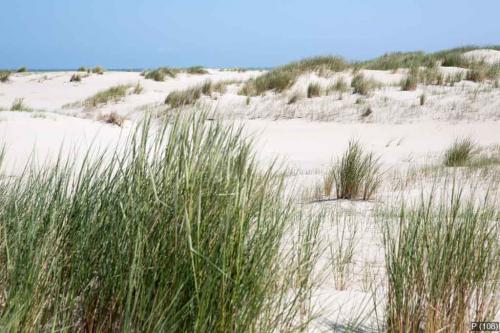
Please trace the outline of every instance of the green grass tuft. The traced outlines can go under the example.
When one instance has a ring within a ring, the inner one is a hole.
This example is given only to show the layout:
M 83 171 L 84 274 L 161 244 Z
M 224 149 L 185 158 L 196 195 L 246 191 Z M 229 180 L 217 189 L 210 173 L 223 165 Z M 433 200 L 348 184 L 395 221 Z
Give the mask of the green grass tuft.
M 272 168 L 259 168 L 251 146 L 244 140 L 240 129 L 225 126 L 191 114 L 184 117 L 177 116 L 152 136 L 147 127 L 135 135 L 129 148 L 108 158 L 87 159 L 83 166 L 61 160 L 54 166 L 30 170 L 19 177 L 3 180 L 0 195 L 0 294 L 2 298 L 0 326 L 7 331 L 178 332 L 299 332 L 307 321 L 303 313 L 307 309 L 317 232 L 307 217 L 302 224 L 283 194 L 284 178 Z M 298 236 L 290 239 L 292 226 Z
M 312 72 L 320 73 L 339 72 L 345 70 L 350 66 L 343 58 L 337 57 L 314 57 L 291 63 L 274 69 L 254 79 L 249 80 L 240 90 L 240 94 L 250 96 L 256 96 L 268 91 L 272 91 L 280 93 L 291 87 L 296 81 L 299 76 L 305 73 Z
M 10 77 L 11 73 L 12 72 L 6 71 L 0 71 L 0 82 L 4 83 L 8 81 Z
M 186 68 L 186 70 L 185 70 L 187 74 L 194 74 L 201 75 L 208 74 L 208 71 L 204 68 L 201 66 L 194 66 L 192 67 Z
M 414 204 L 409 205 L 403 204 L 391 212 L 390 216 L 398 216 L 397 221 L 387 216 L 383 226 L 383 237 L 387 275 L 386 328 L 388 332 L 469 332 L 471 321 L 487 321 L 494 317 L 498 309 L 498 284 L 500 273 L 498 262 L 500 250 L 498 243 L 498 218 L 500 213 L 485 193 L 480 200 L 464 198 L 463 191 L 454 184 L 451 193 L 446 192 L 441 196 L 433 194 L 424 196 Z
M 10 111 L 27 112 L 29 112 L 33 110 L 27 106 L 24 102 L 24 99 L 22 98 L 19 98 L 15 99 L 11 106 Z
M 365 153 L 359 142 L 350 142 L 348 148 L 342 157 L 334 164 L 325 177 L 324 182 L 325 196 L 330 197 L 334 186 L 336 191 L 336 197 L 340 199 L 355 199 L 359 198 L 363 200 L 369 200 L 375 193 L 381 182 L 380 164 L 373 153 Z
M 92 71 L 92 73 L 96 74 L 103 75 L 105 71 L 105 69 L 100 66 L 98 66 L 94 67 L 91 71 Z
M 463 166 L 470 162 L 475 152 L 476 148 L 476 144 L 472 140 L 468 138 L 462 139 L 457 139 L 446 151 L 444 155 L 444 165 L 450 167 Z
M 351 86 L 353 89 L 353 93 L 358 94 L 365 95 L 365 96 L 369 94 L 372 90 L 378 87 L 380 85 L 375 80 L 368 78 L 368 79 L 361 73 L 360 73 L 355 76 L 354 77 L 351 82 Z
M 70 78 L 70 82 L 81 82 L 82 78 L 79 74 L 72 74 L 72 76 Z
M 182 90 L 174 91 L 169 94 L 165 100 L 165 104 L 169 105 L 172 108 L 177 108 L 185 106 L 193 105 L 200 99 L 202 95 L 210 95 L 212 90 L 212 85 L 211 81 L 207 81 L 202 84 L 203 85 L 195 86 Z
M 117 85 L 105 90 L 98 93 L 88 98 L 83 102 L 83 106 L 87 108 L 95 108 L 101 105 L 104 105 L 110 102 L 117 102 L 124 98 L 127 94 L 128 90 L 131 87 L 128 85 Z

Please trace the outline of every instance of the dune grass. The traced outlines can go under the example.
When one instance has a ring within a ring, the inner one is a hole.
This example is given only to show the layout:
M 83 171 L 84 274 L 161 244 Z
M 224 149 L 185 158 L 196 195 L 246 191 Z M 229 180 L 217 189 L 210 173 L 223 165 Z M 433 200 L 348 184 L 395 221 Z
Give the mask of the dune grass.
M 201 66 L 192 66 L 194 67 L 189 67 L 185 69 L 185 72 L 188 74 L 194 74 L 201 75 L 208 74 L 208 71 L 204 68 Z
M 178 72 L 174 69 L 166 67 L 161 67 L 154 70 L 144 72 L 144 76 L 146 79 L 150 79 L 156 81 L 164 81 L 166 77 L 168 77 L 175 78 Z
M 128 90 L 131 87 L 128 85 L 118 85 L 109 88 L 94 95 L 88 98 L 83 102 L 83 106 L 87 108 L 95 108 L 99 106 L 104 105 L 111 102 L 117 102 L 124 98 L 127 94 Z
M 179 90 L 173 91 L 167 96 L 164 103 L 168 105 L 172 108 L 176 108 L 193 105 L 200 99 L 202 95 L 210 96 L 213 90 L 213 86 L 212 81 L 208 80 L 200 85 L 190 87 L 184 90 Z
M 334 84 L 330 85 L 327 89 L 327 94 L 328 94 L 333 91 L 335 91 L 341 93 L 345 93 L 349 91 L 349 86 L 345 80 L 346 79 L 340 78 L 336 80 Z
M 29 112 L 33 110 L 25 104 L 23 98 L 16 98 L 12 104 L 10 110 L 11 111 L 25 112 Z
M 16 71 L 16 73 L 24 73 L 28 71 L 27 67 L 23 67 L 25 66 L 18 68 Z
M 97 66 L 92 69 L 91 70 L 92 73 L 102 75 L 104 74 L 105 70 L 104 68 L 100 66 Z
M 420 51 L 410 52 L 399 52 L 387 53 L 380 57 L 359 63 L 358 65 L 364 68 L 378 70 L 395 70 L 399 68 L 426 67 L 431 67 L 437 62 L 441 63 L 442 66 L 452 66 L 466 68 L 470 67 L 474 63 L 462 57 L 463 53 L 474 50 L 484 48 L 489 49 L 500 50 L 500 46 L 496 45 L 491 45 L 489 46 L 468 46 L 444 50 L 433 53 L 425 53 Z
M 8 81 L 10 77 L 11 73 L 10 71 L 0 71 L 0 82 L 4 83 Z
M 486 192 L 477 200 L 465 197 L 461 188 L 453 184 L 451 191 L 444 191 L 440 198 L 438 194 L 423 195 L 413 204 L 405 204 L 393 210 L 391 216 L 399 216 L 396 220 L 387 217 L 383 227 L 383 235 L 387 276 L 386 328 L 388 332 L 469 332 L 471 321 L 487 321 L 493 319 L 498 309 L 498 284 L 500 276 L 499 264 L 498 223 L 499 211 Z
M 369 94 L 372 90 L 377 88 L 381 85 L 378 82 L 370 78 L 366 78 L 362 73 L 360 73 L 355 76 L 354 77 L 351 82 L 351 86 L 353 89 L 353 93 L 358 94 L 365 95 L 365 96 Z
M 254 79 L 247 81 L 240 91 L 240 94 L 250 96 L 256 96 L 268 91 L 272 91 L 280 93 L 286 90 L 292 86 L 300 75 L 309 72 L 323 73 L 328 72 L 339 72 L 347 69 L 350 65 L 343 58 L 323 56 L 324 57 L 319 57 L 309 58 L 282 66 L 274 69 Z
M 470 162 L 473 156 L 476 149 L 476 145 L 471 139 L 467 138 L 463 138 L 461 139 L 456 139 L 454 143 L 445 151 L 443 161 L 444 165 L 450 167 L 454 167 L 463 166 Z
M 319 83 L 317 83 L 313 82 L 309 84 L 307 90 L 307 98 L 319 97 L 321 94 L 321 87 Z
M 419 69 L 416 67 L 412 67 L 409 72 L 406 78 L 402 80 L 401 85 L 401 90 L 406 91 L 412 91 L 416 90 L 418 82 L 419 82 Z
M 136 134 L 125 154 L 108 154 L 113 158 L 89 157 L 78 167 L 71 156 L 52 166 L 29 168 L 19 177 L 3 179 L 0 194 L 0 292 L 2 299 L 0 310 L 0 327 L 6 331 L 174 332 L 297 332 L 309 320 L 303 316 L 309 291 L 314 239 L 317 233 L 308 219 L 306 223 L 295 223 L 299 217 L 283 194 L 283 177 L 272 168 L 258 168 L 251 145 L 242 138 L 240 129 L 206 121 L 206 117 L 191 115 L 182 117 L 177 116 L 154 135 L 148 135 L 148 127 Z M 297 237 L 284 236 L 293 229 Z M 294 241 L 294 247 L 282 245 Z
M 70 78 L 70 82 L 81 82 L 82 78 L 81 75 L 77 74 L 72 74 L 72 76 Z
M 372 198 L 381 183 L 381 178 L 380 165 L 378 160 L 373 153 L 365 152 L 362 146 L 357 142 L 351 140 L 347 149 L 341 158 L 337 160 L 325 176 L 323 183 L 324 193 L 325 197 L 330 197 L 334 188 L 338 199 L 357 199 L 368 200 Z

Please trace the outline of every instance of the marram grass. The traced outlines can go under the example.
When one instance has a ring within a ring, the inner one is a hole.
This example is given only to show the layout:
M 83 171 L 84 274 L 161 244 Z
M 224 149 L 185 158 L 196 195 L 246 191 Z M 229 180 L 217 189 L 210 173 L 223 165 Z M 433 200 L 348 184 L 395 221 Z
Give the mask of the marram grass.
M 284 236 L 296 217 L 291 205 L 282 195 L 283 179 L 272 169 L 258 169 L 250 143 L 243 139 L 241 130 L 206 121 L 206 116 L 190 114 L 177 116 L 153 136 L 147 123 L 133 138 L 126 154 L 120 153 L 86 159 L 82 166 L 60 159 L 54 166 L 30 167 L 18 178 L 0 178 L 0 332 L 58 331 L 63 332 L 281 332 L 301 330 L 306 319 L 297 315 L 304 309 L 309 286 L 308 279 L 313 254 L 310 248 L 315 234 L 308 223 L 294 248 L 286 250 Z
M 450 190 L 440 192 L 433 188 L 430 195 L 423 195 L 413 204 L 404 204 L 393 210 L 392 216 L 398 216 L 397 220 L 387 217 L 382 225 L 387 277 L 387 295 L 385 317 L 387 332 L 470 332 L 470 321 L 492 321 L 498 310 L 499 283 L 500 277 L 498 234 L 500 213 L 493 197 L 487 192 L 481 193 L 478 200 L 471 196 L 465 195 L 463 189 L 453 183 Z

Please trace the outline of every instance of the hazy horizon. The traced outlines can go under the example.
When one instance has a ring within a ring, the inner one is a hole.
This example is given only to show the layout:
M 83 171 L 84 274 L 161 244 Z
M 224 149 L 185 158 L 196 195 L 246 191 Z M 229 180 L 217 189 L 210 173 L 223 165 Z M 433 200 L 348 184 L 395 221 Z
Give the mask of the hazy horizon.
M 0 54 L 0 68 L 14 68 L 26 66 L 32 69 L 71 69 L 79 67 L 100 65 L 112 69 L 138 69 L 162 66 L 183 67 L 198 65 L 217 68 L 230 67 L 267 68 L 315 55 L 338 55 L 350 60 L 366 60 L 392 51 L 419 51 L 430 52 L 468 45 L 489 45 L 500 44 L 500 27 L 497 23 L 496 13 L 500 10 L 500 3 L 492 0 L 469 1 L 465 0 L 453 1 L 410 0 L 406 1 L 386 0 L 372 3 L 341 0 L 334 3 L 325 0 L 305 1 L 239 1 L 230 3 L 220 0 L 206 3 L 200 0 L 163 2 L 155 0 L 139 3 L 129 0 L 100 2 L 96 0 L 67 2 L 62 0 L 36 1 L 31 0 L 3 4 L 5 16 L 0 22 L 0 29 L 4 38 Z

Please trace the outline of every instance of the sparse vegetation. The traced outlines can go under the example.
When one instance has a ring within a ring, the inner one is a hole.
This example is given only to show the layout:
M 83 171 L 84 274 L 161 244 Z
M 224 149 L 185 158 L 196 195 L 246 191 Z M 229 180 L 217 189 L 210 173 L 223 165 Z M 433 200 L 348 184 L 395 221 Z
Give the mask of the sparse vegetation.
M 325 178 L 325 183 L 324 187 L 326 190 L 335 188 L 337 198 L 342 199 L 355 199 L 359 198 L 363 200 L 369 200 L 374 194 L 381 183 L 380 166 L 378 160 L 373 153 L 366 153 L 358 142 L 351 141 L 345 153 L 332 167 Z M 325 196 L 329 197 L 332 194 L 326 191 Z M 329 184 L 326 182 L 334 182 Z
M 420 106 L 424 106 L 426 101 L 426 96 L 425 94 L 421 94 L 419 98 L 420 104 Z
M 196 74 L 201 75 L 208 74 L 208 71 L 201 66 L 192 66 L 194 67 L 190 67 L 185 70 L 187 74 Z
M 112 154 L 111 160 L 98 158 L 77 168 L 70 158 L 54 166 L 24 173 L 19 177 L 3 180 L 0 195 L 0 219 L 2 223 L 0 242 L 0 267 L 2 303 L 0 325 L 10 331 L 60 331 L 133 332 L 300 332 L 308 322 L 308 305 L 318 223 L 295 221 L 300 217 L 283 197 L 283 178 L 273 169 L 259 169 L 250 145 L 241 138 L 241 131 L 211 121 L 208 125 L 204 117 L 189 116 L 182 119 L 176 118 L 153 139 L 138 132 L 126 155 Z M 291 240 L 288 232 L 292 226 L 299 231 Z M 292 240 L 293 248 L 282 246 Z
M 72 76 L 70 78 L 70 82 L 81 82 L 82 78 L 79 74 L 72 74 Z
M 144 89 L 140 83 L 139 81 L 138 81 L 133 90 L 133 94 L 140 94 L 142 93 Z
M 0 82 L 4 83 L 8 81 L 11 74 L 11 72 L 7 71 L 0 71 Z
M 169 94 L 165 100 L 165 104 L 169 105 L 172 108 L 176 108 L 195 104 L 196 101 L 201 97 L 204 92 L 210 92 L 211 82 L 207 80 L 203 85 L 199 86 L 195 86 L 181 91 L 174 91 Z
M 166 67 L 162 67 L 151 71 L 146 71 L 144 75 L 145 79 L 151 79 L 155 81 L 164 81 L 166 76 L 173 78 L 175 78 L 178 72 L 173 69 Z
M 295 104 L 299 99 L 300 101 L 301 96 L 299 92 L 294 92 L 289 98 L 287 103 L 288 105 Z
M 97 66 L 92 69 L 92 73 L 96 74 L 103 75 L 105 71 L 105 69 L 100 66 Z
M 451 193 L 445 192 L 440 196 L 432 191 L 430 195 L 425 195 L 414 205 L 401 204 L 391 212 L 389 216 L 398 216 L 397 221 L 387 216 L 383 228 L 387 282 L 387 300 L 385 317 L 388 332 L 469 332 L 471 321 L 487 321 L 496 315 L 498 308 L 498 283 L 500 276 L 498 261 L 498 217 L 500 213 L 486 193 L 477 201 L 472 198 L 465 200 L 462 189 L 453 185 Z
M 28 71 L 29 70 L 25 67 L 22 67 L 18 68 L 16 72 L 19 73 L 24 73 Z
M 319 97 L 321 94 L 321 88 L 320 84 L 316 83 L 311 83 L 308 85 L 307 92 L 307 98 Z
M 349 89 L 349 85 L 347 83 L 343 78 L 340 78 L 336 80 L 335 83 L 327 88 L 327 94 L 331 92 L 332 91 L 336 91 L 342 94 L 342 93 L 346 93 Z
M 349 68 L 349 64 L 342 58 L 338 57 L 315 57 L 291 63 L 287 65 L 274 69 L 269 72 L 247 82 L 240 91 L 240 94 L 250 96 L 254 96 L 259 95 L 267 91 L 272 91 L 280 93 L 291 87 L 299 76 L 305 73 L 310 72 L 324 73 L 327 72 L 339 72 Z
M 22 98 L 18 98 L 16 99 L 15 99 L 11 106 L 10 111 L 29 112 L 33 110 L 27 106 L 24 102 L 24 99 Z
M 96 108 L 97 106 L 106 104 L 110 102 L 118 102 L 127 95 L 128 89 L 131 87 L 128 85 L 117 85 L 105 90 L 98 93 L 88 98 L 83 102 L 83 106 L 87 108 Z
M 470 162 L 476 149 L 476 145 L 470 138 L 464 138 L 455 140 L 451 147 L 447 149 L 444 155 L 444 165 L 450 167 L 463 166 L 469 162 Z
M 201 86 L 201 92 L 202 94 L 207 96 L 211 96 L 213 89 L 213 85 L 211 80 L 206 80 Z
M 419 69 L 415 67 L 412 67 L 409 72 L 406 78 L 402 80 L 401 87 L 402 91 L 411 91 L 416 90 L 418 81 L 419 79 Z
M 81 66 L 83 67 L 80 67 L 76 70 L 79 72 L 88 72 L 89 70 L 85 67 Z
M 354 77 L 351 82 L 351 86 L 353 89 L 353 93 L 358 94 L 365 95 L 365 96 L 369 94 L 372 90 L 378 87 L 379 85 L 376 81 L 370 78 L 365 78 L 365 76 L 361 73 L 360 73 L 355 76 Z

